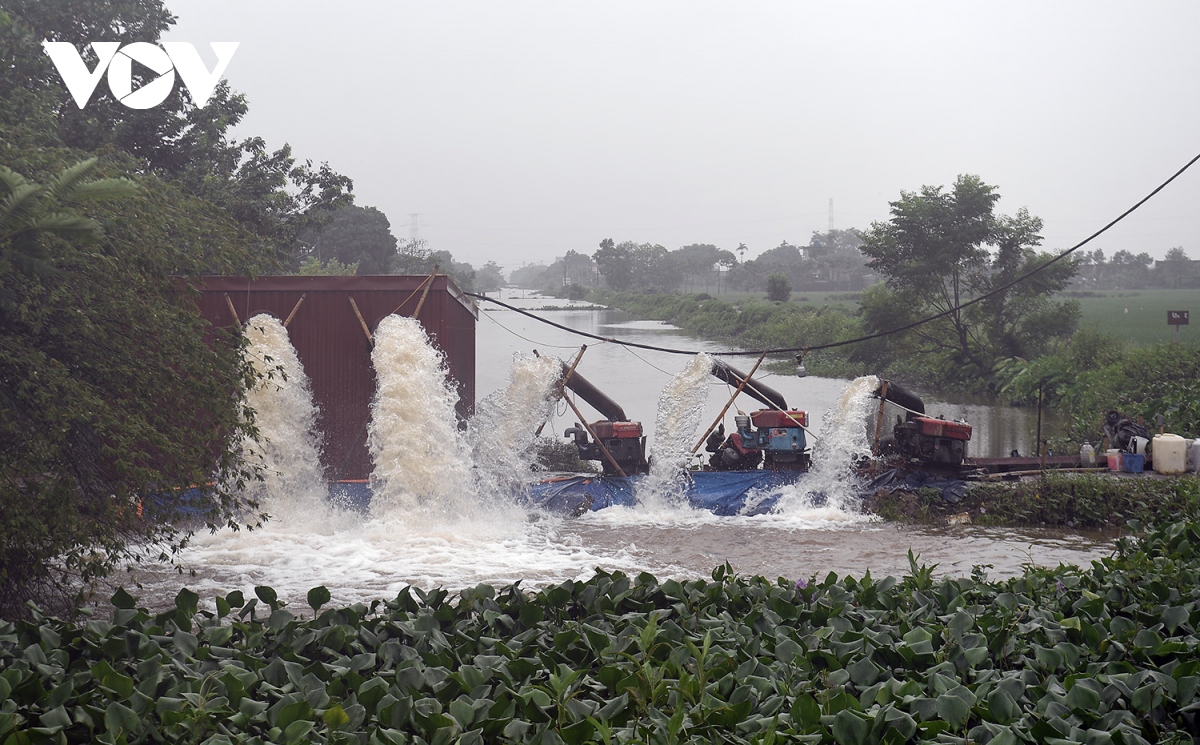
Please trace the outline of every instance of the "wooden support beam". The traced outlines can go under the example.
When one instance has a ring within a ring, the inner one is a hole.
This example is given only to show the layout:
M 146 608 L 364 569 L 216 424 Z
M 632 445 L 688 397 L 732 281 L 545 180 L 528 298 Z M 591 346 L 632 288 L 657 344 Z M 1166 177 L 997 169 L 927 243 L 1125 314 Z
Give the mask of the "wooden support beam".
M 223 293 L 225 299 L 229 310 L 236 326 L 240 331 L 242 328 L 242 324 L 231 299 L 228 293 Z
M 721 421 L 731 405 L 747 384 L 759 367 L 766 356 L 766 351 L 760 356 L 751 370 L 739 384 L 734 393 L 727 402 L 717 417 L 704 433 L 698 442 L 691 450 L 691 455 L 695 455 L 708 437 Z
M 374 346 L 373 336 L 358 307 L 353 297 L 349 297 L 349 302 L 365 334 L 370 346 Z
M 301 305 L 306 297 L 306 293 L 301 295 L 301 296 L 287 317 L 283 325 L 287 328 L 294 318 Z

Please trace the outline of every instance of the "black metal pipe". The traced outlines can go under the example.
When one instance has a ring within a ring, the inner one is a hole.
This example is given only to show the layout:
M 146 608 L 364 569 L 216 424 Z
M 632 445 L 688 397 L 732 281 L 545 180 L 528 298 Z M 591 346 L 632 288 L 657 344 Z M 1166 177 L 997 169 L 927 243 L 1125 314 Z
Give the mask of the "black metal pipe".
M 888 382 L 885 400 L 890 401 L 914 412 L 921 414 L 925 414 L 925 409 L 922 399 L 913 393 L 892 382 Z M 882 383 L 873 394 L 877 397 L 880 397 L 883 387 Z
M 769 407 L 776 407 L 781 410 L 787 410 L 787 404 L 785 399 L 781 394 L 757 380 L 749 379 L 742 391 Z M 722 360 L 716 358 L 711 372 L 714 376 L 731 385 L 738 386 L 746 378 L 746 374 L 738 370 Z
M 571 375 L 565 385 L 604 416 L 607 420 L 624 422 L 629 421 L 622 407 L 588 381 L 576 370 Z M 567 368 L 564 362 L 561 373 L 566 374 Z

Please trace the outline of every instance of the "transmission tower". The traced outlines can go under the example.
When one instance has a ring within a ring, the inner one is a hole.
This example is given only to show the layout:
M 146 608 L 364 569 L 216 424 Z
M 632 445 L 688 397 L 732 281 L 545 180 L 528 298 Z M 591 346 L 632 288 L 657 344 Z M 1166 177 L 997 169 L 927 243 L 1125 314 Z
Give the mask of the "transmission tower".
M 420 213 L 410 213 L 410 239 L 415 245 L 419 240 L 419 223 Z
M 828 231 L 830 232 L 834 231 L 835 227 L 834 212 L 834 208 L 833 199 L 829 197 L 828 210 Z

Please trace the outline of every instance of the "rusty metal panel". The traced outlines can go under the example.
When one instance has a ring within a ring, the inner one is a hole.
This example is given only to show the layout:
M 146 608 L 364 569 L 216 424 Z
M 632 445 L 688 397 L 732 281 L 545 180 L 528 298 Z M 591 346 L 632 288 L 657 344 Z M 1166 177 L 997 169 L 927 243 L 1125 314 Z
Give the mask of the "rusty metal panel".
M 208 276 L 198 301 L 202 315 L 216 327 L 234 325 L 234 312 L 242 324 L 258 313 L 268 313 L 284 321 L 295 310 L 288 333 L 312 385 L 314 401 L 319 410 L 318 425 L 323 443 L 322 461 L 328 479 L 367 479 L 372 466 L 366 444 L 366 431 L 376 384 L 367 337 L 350 301 L 351 297 L 372 333 L 380 321 L 400 307 L 399 315 L 412 316 L 421 297 L 413 294 L 426 278 L 422 276 L 311 277 L 303 276 L 273 276 L 256 278 Z M 479 313 L 473 302 L 444 275 L 433 279 L 419 318 L 431 340 L 445 355 L 448 372 L 459 391 L 458 414 L 464 419 L 473 412 L 475 392 L 475 323 Z

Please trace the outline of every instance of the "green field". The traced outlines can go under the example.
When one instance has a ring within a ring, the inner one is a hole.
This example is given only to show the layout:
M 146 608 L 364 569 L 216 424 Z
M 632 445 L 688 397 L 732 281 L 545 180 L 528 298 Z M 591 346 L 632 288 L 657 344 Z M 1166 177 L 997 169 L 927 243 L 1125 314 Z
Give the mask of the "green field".
M 1167 325 L 1167 310 L 1189 310 L 1197 315 L 1197 323 L 1180 327 L 1179 340 L 1185 343 L 1200 344 L 1200 290 L 1138 290 L 1106 292 L 1100 297 L 1078 298 L 1082 312 L 1080 328 L 1097 330 L 1139 343 L 1152 343 L 1162 341 L 1174 341 L 1176 337 L 1175 327 Z

